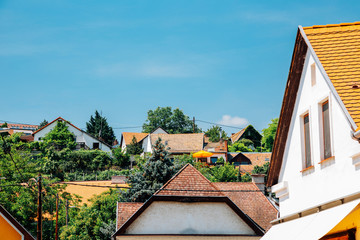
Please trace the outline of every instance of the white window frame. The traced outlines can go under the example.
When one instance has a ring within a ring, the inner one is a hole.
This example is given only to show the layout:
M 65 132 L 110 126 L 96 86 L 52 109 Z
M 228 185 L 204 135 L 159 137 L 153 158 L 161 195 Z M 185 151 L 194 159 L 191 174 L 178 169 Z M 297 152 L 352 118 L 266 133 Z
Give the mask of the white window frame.
M 312 127 L 312 114 L 310 109 L 301 114 L 299 117 L 300 125 L 301 146 L 302 158 L 302 171 L 312 167 L 314 167 L 314 155 L 313 146 Z M 309 130 L 310 146 L 310 150 L 311 162 L 310 166 L 306 166 L 306 155 L 305 148 L 306 150 L 305 143 L 305 136 L 304 117 L 307 115 L 309 115 Z

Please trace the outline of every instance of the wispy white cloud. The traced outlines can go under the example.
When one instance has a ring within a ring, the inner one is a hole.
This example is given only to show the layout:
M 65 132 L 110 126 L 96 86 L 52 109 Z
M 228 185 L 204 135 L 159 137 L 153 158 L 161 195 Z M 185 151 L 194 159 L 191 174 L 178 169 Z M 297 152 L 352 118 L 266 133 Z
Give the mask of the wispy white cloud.
M 233 117 L 229 115 L 223 115 L 221 120 L 218 123 L 220 124 L 232 126 L 240 127 L 245 125 L 248 124 L 248 120 L 245 118 L 243 118 L 236 116 Z

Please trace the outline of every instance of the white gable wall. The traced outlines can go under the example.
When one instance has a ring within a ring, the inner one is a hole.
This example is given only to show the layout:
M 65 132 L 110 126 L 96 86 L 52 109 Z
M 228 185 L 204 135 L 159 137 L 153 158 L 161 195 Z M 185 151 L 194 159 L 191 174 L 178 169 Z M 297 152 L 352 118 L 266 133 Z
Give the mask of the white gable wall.
M 83 142 L 87 146 L 91 149 L 93 148 L 93 143 L 99 143 L 99 149 L 107 152 L 111 152 L 111 149 L 97 139 L 91 136 L 84 132 L 79 130 L 71 125 L 67 123 L 66 122 L 66 126 L 67 126 L 69 131 L 73 133 L 76 137 L 76 142 L 79 143 Z M 57 123 L 57 121 L 55 121 L 40 131 L 34 134 L 34 141 L 41 141 L 41 139 L 55 127 Z
M 341 106 L 337 100 L 334 94 L 319 70 L 318 65 L 316 68 L 316 84 L 312 87 L 311 80 L 311 65 L 315 61 L 308 50 L 306 58 L 290 127 L 286 144 L 281 171 L 277 185 L 273 186 L 273 191 L 275 191 L 280 198 L 280 215 L 283 216 L 299 212 L 305 209 L 317 206 L 319 204 L 350 194 L 360 191 L 360 168 L 354 165 L 352 156 L 357 153 L 360 153 L 360 144 L 351 137 L 352 128 Z M 321 126 L 322 122 L 320 105 L 325 98 L 329 100 L 332 149 L 334 159 L 319 163 L 323 160 L 321 156 L 321 141 L 322 135 Z M 314 168 L 301 172 L 303 168 L 303 157 L 304 153 L 303 146 L 303 120 L 302 116 L 308 112 L 310 117 L 310 131 L 312 160 Z
M 237 234 L 256 235 L 254 231 L 224 202 L 206 202 L 192 203 L 155 201 L 128 227 L 125 234 L 227 234 Z

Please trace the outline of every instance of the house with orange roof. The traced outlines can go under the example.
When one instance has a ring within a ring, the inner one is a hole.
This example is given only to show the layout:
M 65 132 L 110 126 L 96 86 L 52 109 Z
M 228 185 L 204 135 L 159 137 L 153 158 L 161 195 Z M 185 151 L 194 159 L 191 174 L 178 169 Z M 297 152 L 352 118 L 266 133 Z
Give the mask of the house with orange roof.
M 190 164 L 187 164 L 175 175 L 145 203 L 117 203 L 117 230 L 113 237 L 113 239 L 201 239 L 212 239 L 216 240 L 225 239 L 259 239 L 270 226 L 270 221 L 276 218 L 277 210 L 253 183 L 212 183 Z
M 270 162 L 272 152 L 244 152 L 236 153 L 238 152 L 234 153 L 228 153 L 228 158 L 230 163 L 234 164 L 235 167 L 240 168 L 241 173 L 247 173 L 251 174 L 255 166 L 262 166 L 265 164 Z
M 274 224 L 262 239 L 266 240 L 271 239 L 360 239 L 360 88 L 360 22 L 306 27 L 298 26 L 295 44 L 285 91 L 276 136 L 272 153 L 267 185 L 279 199 L 280 209 L 279 217 L 271 223 Z
M 68 127 L 68 130 L 74 134 L 76 138 L 75 140 L 77 144 L 76 148 L 79 149 L 99 149 L 107 152 L 111 152 L 111 150 L 112 146 L 109 145 L 100 139 L 97 138 L 77 127 L 68 121 L 62 118 L 63 117 L 59 117 L 54 120 L 36 131 L 33 133 L 34 139 L 34 141 L 41 141 L 41 139 L 55 127 L 58 121 L 65 122 L 67 127 Z
M 12 135 L 16 133 L 21 133 L 20 140 L 25 142 L 29 142 L 33 141 L 34 137 L 33 139 L 32 133 L 37 130 L 38 126 L 38 125 L 25 124 L 15 123 L 7 123 L 6 122 L 7 126 L 6 128 L 0 128 L 0 129 L 2 132 L 6 132 L 8 135 Z M 0 123 L 0 127 L 1 126 L 5 123 Z
M 1 239 L 12 240 L 35 240 L 35 238 L 17 221 L 1 204 L 0 206 L 0 237 Z

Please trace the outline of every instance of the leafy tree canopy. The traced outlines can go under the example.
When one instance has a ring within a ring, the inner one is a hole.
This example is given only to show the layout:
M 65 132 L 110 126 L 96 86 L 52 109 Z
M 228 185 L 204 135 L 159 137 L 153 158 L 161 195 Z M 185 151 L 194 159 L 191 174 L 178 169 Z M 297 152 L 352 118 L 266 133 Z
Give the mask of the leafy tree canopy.
M 270 124 L 268 124 L 268 128 L 263 129 L 262 132 L 263 136 L 262 140 L 262 144 L 265 150 L 265 151 L 272 152 L 272 150 L 274 142 L 278 124 L 279 119 L 277 118 L 273 119 L 272 119 Z
M 252 152 L 252 149 L 246 146 L 245 145 L 243 142 L 235 142 L 235 143 L 229 146 L 228 147 L 228 151 L 231 152 Z
M 214 182 L 234 182 L 239 181 L 239 171 L 231 164 L 226 162 L 224 165 L 220 165 L 216 166 L 211 169 L 212 174 L 212 178 L 211 181 Z
M 98 138 L 100 138 L 105 142 L 110 145 L 112 145 L 115 140 L 115 135 L 113 129 L 108 125 L 107 120 L 105 117 L 101 116 L 97 110 L 95 111 L 95 115 L 94 117 L 91 115 L 89 122 L 86 123 L 86 132 Z
M 46 148 L 50 146 L 54 146 L 57 150 L 61 150 L 65 148 L 74 149 L 76 146 L 75 135 L 69 131 L 65 121 L 57 121 L 57 123 L 55 127 L 48 133 L 42 139 L 42 143 L 41 145 Z
M 206 136 L 208 136 L 210 141 L 213 142 L 219 142 L 221 138 L 222 139 L 227 139 L 228 137 L 226 133 L 220 126 L 215 125 L 213 126 L 205 132 Z
M 159 107 L 154 110 L 149 110 L 148 113 L 147 119 L 143 125 L 143 132 L 147 133 L 151 133 L 159 127 L 163 128 L 167 132 L 172 134 L 177 133 L 193 133 L 193 123 L 188 116 L 183 113 L 183 111 L 177 108 L 173 110 L 171 107 Z M 195 133 L 201 132 L 201 130 L 195 123 Z

